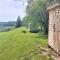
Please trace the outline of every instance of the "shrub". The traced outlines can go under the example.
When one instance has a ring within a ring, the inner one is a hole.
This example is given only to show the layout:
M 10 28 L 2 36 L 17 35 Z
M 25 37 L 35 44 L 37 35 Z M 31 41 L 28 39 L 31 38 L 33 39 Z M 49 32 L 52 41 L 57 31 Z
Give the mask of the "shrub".
M 26 30 L 22 30 L 22 33 L 26 33 L 27 31 Z

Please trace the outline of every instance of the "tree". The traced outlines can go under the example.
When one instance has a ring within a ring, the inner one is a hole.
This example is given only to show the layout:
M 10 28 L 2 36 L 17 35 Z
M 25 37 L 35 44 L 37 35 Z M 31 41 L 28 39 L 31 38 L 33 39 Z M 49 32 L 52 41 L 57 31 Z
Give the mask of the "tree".
M 28 5 L 26 11 L 26 12 L 29 17 L 30 15 L 33 23 L 33 24 L 38 25 L 36 24 L 40 25 L 39 24 L 41 25 L 39 26 L 44 28 L 44 32 L 47 33 L 48 31 L 48 15 L 46 2 L 47 4 L 48 0 L 30 0 L 28 3 Z M 29 2 L 30 2 L 30 3 L 29 4 Z
M 23 25 L 24 27 L 28 27 L 28 24 L 31 23 L 31 17 L 29 16 L 25 16 L 23 19 Z
M 18 16 L 16 24 L 16 28 L 21 27 L 22 23 L 21 18 L 20 20 L 20 16 Z
M 45 33 L 48 33 L 48 11 L 47 11 L 47 3 L 50 3 L 53 2 L 54 0 L 27 0 L 28 4 L 26 9 L 26 15 L 30 17 L 27 19 L 27 17 L 25 18 L 25 24 L 29 23 L 27 22 L 27 20 L 32 22 L 32 23 L 35 26 L 37 25 L 37 28 L 40 25 L 40 27 L 43 28 Z M 56 0 L 57 1 L 57 0 Z M 58 0 L 59 1 L 59 0 Z M 26 22 L 27 22 L 27 23 Z M 42 30 L 42 29 L 41 30 Z

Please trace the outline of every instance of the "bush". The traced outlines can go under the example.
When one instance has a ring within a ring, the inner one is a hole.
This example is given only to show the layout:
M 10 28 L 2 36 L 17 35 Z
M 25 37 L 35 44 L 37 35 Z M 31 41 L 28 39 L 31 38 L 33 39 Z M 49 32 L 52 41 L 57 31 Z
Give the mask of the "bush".
M 26 30 L 22 30 L 22 33 L 26 33 L 27 31 Z

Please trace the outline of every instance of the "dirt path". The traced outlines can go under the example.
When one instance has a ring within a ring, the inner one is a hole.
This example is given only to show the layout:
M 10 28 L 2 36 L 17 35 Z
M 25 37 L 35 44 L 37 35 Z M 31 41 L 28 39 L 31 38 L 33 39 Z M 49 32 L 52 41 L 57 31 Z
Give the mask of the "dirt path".
M 47 60 L 60 60 L 60 56 L 52 50 L 51 49 L 47 47 L 47 48 L 42 47 L 38 44 L 36 47 L 36 51 L 33 51 L 28 54 L 24 56 L 20 57 L 20 60 L 23 60 L 25 56 L 26 58 L 27 56 L 31 58 L 32 56 L 36 54 L 40 55 L 45 56 L 49 59 Z
M 60 60 L 60 56 L 56 53 L 54 52 L 52 56 L 53 59 L 56 60 Z
M 53 59 L 56 60 L 60 60 L 60 56 L 56 56 L 55 58 L 53 55 Z
M 49 53 L 51 55 L 52 59 L 53 60 L 60 60 L 60 56 L 52 50 L 51 50 L 48 48 L 41 48 L 42 50 L 42 55 L 49 56 Z

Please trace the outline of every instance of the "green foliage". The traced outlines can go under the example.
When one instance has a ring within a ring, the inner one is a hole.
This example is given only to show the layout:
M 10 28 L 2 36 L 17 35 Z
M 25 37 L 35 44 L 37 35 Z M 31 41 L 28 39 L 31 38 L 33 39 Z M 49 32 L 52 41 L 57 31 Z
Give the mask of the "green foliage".
M 28 5 L 26 9 L 26 12 L 27 16 L 31 17 L 25 20 L 27 20 L 32 23 L 34 26 L 35 28 L 35 26 L 39 27 L 40 26 L 44 28 L 44 32 L 47 33 L 48 29 L 48 18 L 47 5 L 46 5 L 49 0 L 28 0 Z M 29 23 L 27 21 L 25 22 Z M 26 16 L 26 18 L 27 18 L 27 17 Z
M 20 16 L 18 16 L 16 24 L 16 28 L 21 27 L 22 23 L 20 19 Z
M 39 25 L 37 21 L 38 20 L 34 21 L 35 19 L 35 18 L 30 16 L 26 16 L 25 18 L 24 16 L 23 22 L 23 26 L 29 28 L 29 23 L 31 23 L 31 30 L 38 30 L 38 25 Z
M 32 21 L 30 16 L 25 16 L 27 17 L 24 17 L 23 21 L 23 25 L 24 27 L 28 27 L 28 24 Z

